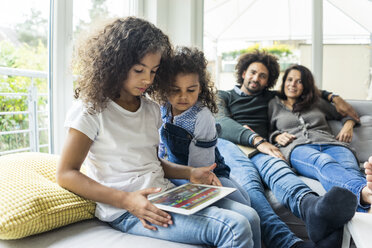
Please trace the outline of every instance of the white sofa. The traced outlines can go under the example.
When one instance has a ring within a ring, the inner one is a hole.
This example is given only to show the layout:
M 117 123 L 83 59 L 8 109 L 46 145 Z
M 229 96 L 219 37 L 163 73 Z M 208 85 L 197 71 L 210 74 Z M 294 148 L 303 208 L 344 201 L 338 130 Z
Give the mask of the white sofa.
M 183 244 L 145 237 L 137 236 L 123 233 L 114 229 L 108 225 L 96 219 L 92 219 L 73 224 L 41 234 L 31 236 L 17 240 L 0 240 L 0 248 L 43 248 L 47 247 L 56 248 L 79 248 L 83 247 L 92 248 L 100 248 L 104 247 L 109 248 L 150 248 L 188 248 L 205 247 L 207 246 Z
M 0 248 L 53 247 L 57 248 L 74 247 L 87 247 L 91 248 L 102 247 L 106 247 L 115 248 L 124 247 L 128 248 L 133 247 L 139 248 L 144 247 L 160 248 L 175 247 L 183 248 L 200 247 L 208 247 L 201 245 L 193 245 L 183 244 L 161 240 L 122 233 L 113 229 L 105 223 L 101 222 L 96 219 L 93 219 L 73 224 L 44 233 L 17 240 L 0 240 Z M 357 151 L 359 162 L 364 162 L 372 153 L 372 101 L 349 101 L 357 111 L 361 117 L 361 125 L 355 128 L 354 138 L 352 144 Z M 297 218 L 277 201 L 271 192 L 267 189 L 267 195 L 274 209 L 296 234 L 300 237 L 307 239 L 306 229 L 302 221 Z M 322 195 L 325 191 L 319 182 L 311 179 L 302 177 L 305 182 L 316 191 Z M 335 133 L 341 128 L 341 123 L 333 121 L 330 123 Z

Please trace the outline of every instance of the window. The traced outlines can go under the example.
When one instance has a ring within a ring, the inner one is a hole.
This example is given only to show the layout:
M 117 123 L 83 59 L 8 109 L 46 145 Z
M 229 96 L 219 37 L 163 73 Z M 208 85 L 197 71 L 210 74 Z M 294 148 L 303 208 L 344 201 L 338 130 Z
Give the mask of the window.
M 256 48 L 264 48 L 278 56 L 282 72 L 292 63 L 300 63 L 311 69 L 312 65 L 312 0 L 252 0 L 248 1 L 238 0 L 216 0 L 214 1 L 204 1 L 204 49 L 210 64 L 210 69 L 219 88 L 224 90 L 232 88 L 236 81 L 233 70 L 237 59 L 240 54 Z M 372 99 L 371 75 L 372 57 L 372 1 L 367 0 L 345 1 L 328 0 L 323 2 L 323 67 L 322 88 L 336 92 L 347 99 Z M 277 86 L 281 84 L 280 77 Z
M 48 101 L 48 84 L 47 79 L 48 57 L 47 48 L 49 4 L 49 0 L 31 1 L 14 0 L 2 5 L 0 9 L 0 96 L 1 103 L 0 110 L 0 155 L 13 152 L 28 151 L 37 151 L 48 152 L 49 148 L 49 137 L 48 126 L 49 122 Z
M 69 106 L 73 92 L 62 90 L 70 83 L 65 81 L 67 72 L 64 68 L 70 68 L 70 61 L 72 46 L 67 46 L 69 39 L 75 39 L 81 31 L 87 28 L 92 22 L 111 17 L 124 17 L 134 13 L 136 0 L 66 0 L 62 2 L 54 0 L 14 0 L 3 4 L 0 9 L 0 98 L 1 102 L 0 109 L 0 156 L 10 153 L 28 151 L 53 152 L 53 146 L 56 132 L 51 131 L 50 119 L 54 117 L 50 109 L 57 110 L 60 105 Z M 51 6 L 59 5 L 52 10 L 58 13 L 64 23 L 53 27 L 57 30 L 57 39 L 63 38 L 64 44 L 58 44 L 58 50 L 51 49 L 57 45 L 48 40 L 51 35 L 49 17 L 54 18 L 50 11 Z M 53 118 L 54 125 L 58 125 L 58 133 L 64 134 L 63 123 L 65 112 L 57 112 L 54 116 L 59 116 L 59 119 Z M 68 37 L 68 23 L 72 23 L 72 37 Z M 49 96 L 58 95 L 52 102 Z M 54 84 L 53 95 L 50 86 Z M 49 55 L 57 50 L 58 54 Z M 51 71 L 56 77 L 49 75 Z M 49 84 L 48 78 L 54 82 Z M 57 8 L 62 4 L 64 8 Z M 56 106 L 51 107 L 51 102 Z M 50 43 L 52 48 L 48 50 Z M 55 68 L 53 64 L 57 64 Z
M 79 34 L 82 30 L 89 28 L 89 25 L 96 23 L 103 19 L 118 17 L 123 17 L 128 16 L 133 14 L 131 6 L 133 1 L 129 0 L 108 0 L 104 1 L 100 0 L 74 0 L 73 3 L 73 24 L 74 40 Z

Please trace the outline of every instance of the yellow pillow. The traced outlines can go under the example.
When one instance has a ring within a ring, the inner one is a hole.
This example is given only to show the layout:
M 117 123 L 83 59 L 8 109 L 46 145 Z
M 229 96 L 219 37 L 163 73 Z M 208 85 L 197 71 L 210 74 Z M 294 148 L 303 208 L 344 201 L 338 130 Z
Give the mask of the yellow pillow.
M 87 219 L 94 218 L 95 203 L 91 201 L 84 199 L 59 186 L 56 182 L 55 175 L 58 156 L 44 153 L 17 153 L 19 154 L 6 155 L 0 157 L 0 239 L 16 239 L 43 232 L 72 223 Z

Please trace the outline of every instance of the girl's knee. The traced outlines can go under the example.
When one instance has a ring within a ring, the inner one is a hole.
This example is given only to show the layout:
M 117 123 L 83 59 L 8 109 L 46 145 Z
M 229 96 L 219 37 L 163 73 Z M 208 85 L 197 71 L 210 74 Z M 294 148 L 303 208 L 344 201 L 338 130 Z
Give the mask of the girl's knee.
M 224 209 L 220 209 L 220 218 L 214 218 L 215 224 L 219 225 L 216 230 L 215 245 L 220 246 L 226 246 L 226 245 L 234 247 L 253 247 L 253 233 L 251 225 L 248 218 L 241 213 L 229 210 Z
M 251 207 L 246 207 L 248 208 L 244 210 L 244 214 L 242 211 L 241 214 L 245 216 L 246 220 L 247 218 L 250 224 L 252 229 L 255 228 L 260 228 L 260 218 L 257 212 Z
M 252 228 L 250 222 L 250 221 L 247 217 L 242 214 L 238 213 L 236 213 L 233 220 L 232 218 L 229 227 L 234 235 L 238 237 L 243 235 L 247 235 L 247 238 L 252 238 L 253 234 L 252 233 Z

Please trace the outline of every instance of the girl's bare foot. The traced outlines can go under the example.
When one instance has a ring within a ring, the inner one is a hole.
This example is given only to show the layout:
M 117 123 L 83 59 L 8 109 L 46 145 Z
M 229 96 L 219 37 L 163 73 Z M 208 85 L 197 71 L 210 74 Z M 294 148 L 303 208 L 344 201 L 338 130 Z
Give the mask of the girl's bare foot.
M 368 204 L 371 204 L 372 202 L 372 156 L 364 163 L 365 173 L 366 173 L 367 185 L 362 191 L 362 201 Z M 369 209 L 368 213 L 372 213 L 372 208 Z
M 364 164 L 365 172 L 367 176 L 366 177 L 367 181 L 367 185 L 372 191 L 372 155 L 370 158 L 369 156 L 368 162 L 367 160 Z
M 367 186 L 363 188 L 361 194 L 361 198 L 360 200 L 362 204 L 371 204 L 372 202 L 372 189 L 371 189 Z M 371 210 L 370 208 L 369 213 Z

